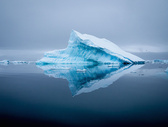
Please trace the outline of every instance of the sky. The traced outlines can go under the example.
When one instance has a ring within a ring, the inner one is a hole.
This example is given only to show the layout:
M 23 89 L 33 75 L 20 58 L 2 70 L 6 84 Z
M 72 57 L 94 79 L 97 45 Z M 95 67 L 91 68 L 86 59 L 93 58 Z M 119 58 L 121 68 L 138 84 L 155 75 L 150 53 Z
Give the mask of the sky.
M 50 50 L 66 48 L 68 44 L 69 37 L 72 29 L 84 33 L 90 34 L 100 38 L 105 38 L 113 42 L 119 46 L 123 49 L 127 51 L 134 52 L 168 52 L 168 0 L 0 0 L 0 50 Z

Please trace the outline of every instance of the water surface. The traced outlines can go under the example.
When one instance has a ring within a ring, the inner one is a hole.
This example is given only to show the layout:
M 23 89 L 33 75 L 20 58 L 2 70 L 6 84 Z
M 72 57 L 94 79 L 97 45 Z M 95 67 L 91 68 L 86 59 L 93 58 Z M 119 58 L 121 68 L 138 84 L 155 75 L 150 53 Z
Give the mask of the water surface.
M 135 126 L 139 125 L 154 126 L 159 126 L 168 125 L 168 75 L 165 71 L 168 66 L 166 63 L 147 63 L 144 65 L 127 66 L 121 67 L 95 66 L 91 67 L 85 66 L 77 66 L 60 70 L 55 66 L 42 68 L 33 64 L 26 64 L 16 65 L 10 64 L 6 66 L 0 64 L 0 113 L 1 123 L 9 125 L 36 126 L 77 126 L 81 125 L 86 126 Z M 77 72 L 76 68 L 82 69 L 86 69 L 86 72 Z M 161 54 L 160 58 L 164 56 Z

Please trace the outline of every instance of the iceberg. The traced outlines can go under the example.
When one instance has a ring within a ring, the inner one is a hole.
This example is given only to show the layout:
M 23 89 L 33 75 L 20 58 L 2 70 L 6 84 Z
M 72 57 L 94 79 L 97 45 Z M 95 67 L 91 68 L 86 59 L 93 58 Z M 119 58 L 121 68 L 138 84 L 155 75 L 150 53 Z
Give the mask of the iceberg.
M 28 62 L 26 61 L 11 61 L 9 62 L 15 65 L 28 64 Z
M 1 62 L 0 60 L 0 65 L 6 65 L 7 66 L 9 64 L 19 65 L 26 64 L 34 64 L 36 62 L 34 61 L 12 61 L 6 60 L 2 60 Z
M 2 65 L 6 66 L 10 63 L 9 62 L 8 60 L 2 60 L 1 62 L 0 60 L 0 65 Z
M 74 30 L 72 30 L 69 41 L 68 40 L 68 45 L 66 49 L 56 50 L 48 52 L 45 53 L 43 58 L 37 61 L 36 64 L 60 64 L 91 64 L 93 65 L 102 64 L 143 64 L 145 63 L 144 60 L 130 53 L 124 51 L 115 44 L 112 42 L 103 38 L 101 39 L 91 35 L 86 34 L 82 34 Z
M 164 60 L 157 59 L 153 60 L 152 59 L 152 64 L 168 64 L 168 60 Z
M 69 88 L 72 94 L 72 96 L 75 96 L 84 93 L 88 93 L 97 90 L 101 88 L 105 88 L 112 84 L 116 81 L 121 77 L 126 74 L 130 73 L 138 69 L 144 65 L 134 65 L 130 64 L 126 65 L 120 65 L 110 66 L 102 64 L 100 65 L 85 65 L 87 66 L 80 65 L 76 66 L 75 64 L 50 64 L 44 65 L 40 64 L 42 65 L 35 65 L 40 68 L 44 71 L 44 74 L 50 77 L 66 79 L 69 83 Z
M 168 68 L 166 68 L 165 72 L 167 72 L 168 74 Z

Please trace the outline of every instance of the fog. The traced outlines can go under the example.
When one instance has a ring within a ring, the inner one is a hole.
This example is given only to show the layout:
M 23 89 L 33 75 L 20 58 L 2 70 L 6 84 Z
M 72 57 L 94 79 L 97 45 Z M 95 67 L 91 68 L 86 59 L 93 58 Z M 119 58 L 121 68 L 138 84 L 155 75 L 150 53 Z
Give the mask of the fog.
M 0 50 L 50 50 L 63 48 L 67 47 L 68 43 L 69 36 L 72 29 L 76 30 L 82 33 L 90 34 L 101 38 L 105 38 L 115 43 L 125 50 L 132 52 L 168 52 L 168 35 L 167 37 L 168 29 L 168 0 L 105 0 L 101 1 L 97 0 L 40 0 L 0 0 Z

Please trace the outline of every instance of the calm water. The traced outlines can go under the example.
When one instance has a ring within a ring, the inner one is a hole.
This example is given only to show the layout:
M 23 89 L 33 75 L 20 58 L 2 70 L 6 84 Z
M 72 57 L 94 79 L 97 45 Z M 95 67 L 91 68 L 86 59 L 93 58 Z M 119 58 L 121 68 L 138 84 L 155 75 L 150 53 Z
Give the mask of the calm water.
M 41 66 L 37 66 L 33 64 L 26 64 L 16 65 L 10 64 L 6 66 L 0 64 L 0 124 L 30 126 L 75 126 L 146 126 L 164 126 L 168 125 L 168 72 L 164 72 L 168 66 L 166 63 L 147 63 L 144 65 L 127 66 L 123 67 L 113 66 L 77 66 L 63 65 Z M 139 54 L 139 56 L 145 59 L 168 59 L 168 54 L 154 54 Z M 87 70 L 83 72 L 77 72 L 76 69 Z

